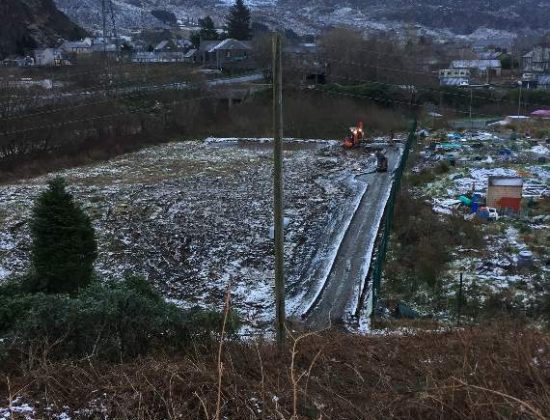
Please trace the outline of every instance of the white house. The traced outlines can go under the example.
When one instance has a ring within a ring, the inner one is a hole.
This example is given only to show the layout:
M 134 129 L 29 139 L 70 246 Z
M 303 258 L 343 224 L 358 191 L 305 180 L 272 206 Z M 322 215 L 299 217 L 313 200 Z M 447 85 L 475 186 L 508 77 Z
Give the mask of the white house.
M 52 48 L 47 48 L 43 49 L 38 49 L 34 51 L 34 61 L 36 66 L 60 66 L 68 63 L 68 61 L 60 49 Z
M 460 69 L 469 70 L 472 72 L 476 72 L 481 75 L 485 75 L 488 72 L 493 75 L 500 76 L 502 69 L 500 60 L 491 59 L 487 60 L 479 59 L 481 60 L 456 60 L 452 61 L 451 66 L 452 69 Z
M 452 69 L 440 69 L 439 73 L 440 86 L 468 86 L 470 79 L 470 69 Z
M 538 47 L 526 54 L 522 57 L 522 61 L 523 71 L 527 73 L 550 73 L 550 48 Z
M 88 54 L 92 52 L 92 48 L 93 42 L 91 38 L 87 37 L 82 40 L 78 41 L 64 41 L 60 47 L 65 53 L 76 54 Z

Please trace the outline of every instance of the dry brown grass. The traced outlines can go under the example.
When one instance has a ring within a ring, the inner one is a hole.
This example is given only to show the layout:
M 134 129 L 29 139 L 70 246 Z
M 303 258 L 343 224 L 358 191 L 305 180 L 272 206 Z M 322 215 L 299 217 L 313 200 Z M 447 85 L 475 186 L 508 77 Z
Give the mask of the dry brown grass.
M 511 327 L 495 326 L 440 333 L 422 333 L 408 336 L 360 337 L 331 332 L 302 336 L 292 340 L 282 359 L 271 342 L 225 343 L 223 357 L 223 378 L 219 374 L 219 355 L 216 346 L 196 348 L 192 354 L 172 356 L 163 355 L 116 365 L 98 362 L 43 363 L 41 367 L 26 372 L 14 364 L 2 366 L 4 380 L 0 386 L 1 406 L 8 406 L 8 398 L 20 397 L 27 401 L 42 401 L 40 405 L 34 404 L 39 413 L 47 402 L 60 410 L 65 404 L 73 410 L 88 408 L 99 411 L 102 405 L 111 418 L 211 418 L 217 412 L 218 382 L 221 377 L 220 418 L 243 419 L 282 419 L 453 418 L 526 418 L 541 419 L 550 417 L 550 334 Z

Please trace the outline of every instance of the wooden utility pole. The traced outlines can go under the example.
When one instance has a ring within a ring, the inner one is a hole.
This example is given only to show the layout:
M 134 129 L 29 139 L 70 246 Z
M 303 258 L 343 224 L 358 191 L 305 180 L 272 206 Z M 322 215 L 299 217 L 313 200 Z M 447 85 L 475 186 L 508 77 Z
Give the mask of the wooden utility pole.
M 522 84 L 520 81 L 519 85 L 519 89 L 518 104 L 517 117 L 521 116 L 520 115 L 521 109 L 522 89 Z M 519 121 L 519 118 L 518 119 Z
M 460 272 L 459 289 L 458 295 L 457 310 L 457 326 L 461 326 L 461 320 L 463 293 L 463 272 Z
M 276 319 L 277 343 L 280 349 L 284 345 L 285 337 L 285 291 L 284 268 L 284 241 L 283 210 L 283 126 L 282 103 L 282 66 L 281 39 L 279 33 L 273 34 L 273 64 L 272 68 L 273 86 L 273 118 L 274 140 L 274 173 L 273 171 L 274 216 L 275 284 Z

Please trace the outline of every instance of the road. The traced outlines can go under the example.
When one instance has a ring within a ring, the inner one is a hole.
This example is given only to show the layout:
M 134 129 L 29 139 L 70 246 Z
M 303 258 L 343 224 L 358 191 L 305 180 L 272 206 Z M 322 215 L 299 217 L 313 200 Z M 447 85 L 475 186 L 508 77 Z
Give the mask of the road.
M 389 171 L 385 173 L 375 173 L 364 175 L 361 179 L 367 182 L 368 188 L 350 224 L 339 249 L 320 297 L 307 313 L 306 324 L 313 329 L 321 329 L 341 322 L 347 315 L 346 310 L 350 305 L 350 301 L 356 297 L 362 282 L 366 276 L 370 263 L 369 256 L 376 240 L 377 228 L 381 219 L 391 185 L 393 181 L 393 169 L 397 166 L 401 153 L 395 149 L 391 149 L 387 154 L 389 161 Z

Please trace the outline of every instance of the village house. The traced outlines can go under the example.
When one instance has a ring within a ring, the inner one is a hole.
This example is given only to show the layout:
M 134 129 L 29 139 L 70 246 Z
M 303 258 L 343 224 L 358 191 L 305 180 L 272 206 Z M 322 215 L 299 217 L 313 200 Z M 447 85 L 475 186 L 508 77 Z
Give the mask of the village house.
M 528 73 L 550 73 L 550 48 L 537 47 L 522 57 L 522 64 L 523 72 Z
M 521 209 L 521 204 L 523 184 L 523 179 L 520 177 L 490 176 L 488 179 L 488 186 L 486 200 L 486 205 L 489 207 L 494 207 L 501 213 L 509 213 L 518 214 Z
M 171 40 L 164 40 L 157 44 L 154 48 L 154 52 L 175 52 L 179 50 L 179 48 L 177 44 Z
M 502 51 L 492 50 L 488 50 L 490 51 L 482 51 L 477 53 L 477 55 L 478 59 L 483 60 L 500 60 L 504 54 Z
M 522 88 L 529 89 L 535 89 L 550 90 L 550 74 L 525 73 L 524 72 L 520 81 Z
M 185 62 L 185 54 L 182 52 L 174 52 L 140 51 L 132 54 L 132 62 L 137 63 L 174 63 Z
M 495 76 L 500 77 L 502 69 L 500 60 L 495 59 L 491 59 L 487 60 L 480 59 L 478 60 L 456 60 L 452 61 L 451 65 L 451 69 L 455 69 L 470 70 L 471 74 L 477 76 Z
M 117 40 L 107 39 L 100 37 L 92 38 L 88 37 L 78 41 L 64 41 L 59 48 L 65 53 L 75 56 L 96 53 L 116 53 L 118 49 L 117 44 Z M 120 46 L 124 40 L 120 38 L 118 40 L 118 45 Z
M 121 39 L 113 40 L 108 38 L 98 37 L 92 40 L 91 52 L 96 53 L 105 53 L 114 54 L 118 51 L 121 44 Z
M 53 48 L 46 48 L 44 49 L 38 49 L 34 51 L 34 62 L 36 66 L 59 66 L 71 64 L 66 56 L 61 49 Z
M 183 61 L 189 63 L 196 63 L 200 56 L 199 54 L 199 50 L 197 49 L 190 49 L 184 54 L 183 59 Z
M 328 76 L 329 67 L 328 62 L 319 58 L 319 48 L 317 44 L 313 43 L 301 43 L 297 44 L 284 46 L 283 53 L 288 55 L 288 67 L 292 73 L 299 75 L 302 82 L 310 85 L 326 83 Z
M 147 51 L 139 50 L 132 55 L 132 61 L 136 63 L 167 63 L 190 62 L 194 62 L 193 50 L 189 50 L 189 46 L 193 45 L 189 41 L 183 40 L 174 41 L 172 40 L 163 40 L 151 49 L 153 51 Z
M 441 69 L 439 72 L 439 80 L 441 86 L 468 86 L 470 79 L 470 69 L 456 69 L 452 68 L 450 69 Z
M 199 53 L 202 64 L 208 68 L 214 68 L 220 70 L 247 70 L 254 69 L 256 65 L 251 56 L 252 50 L 250 42 L 229 38 L 222 41 L 202 41 L 199 49 Z
M 35 61 L 34 57 L 30 56 L 26 56 L 24 57 L 9 57 L 3 60 L 2 63 L 4 67 L 26 67 L 33 66 L 35 65 Z
M 92 52 L 93 40 L 88 37 L 84 39 L 79 41 L 64 41 L 60 48 L 63 51 L 68 54 L 78 54 L 76 55 L 84 54 L 88 54 Z
M 537 82 L 538 80 L 538 88 L 541 89 L 546 90 L 550 90 L 550 74 L 540 74 L 542 75 L 538 75 Z

